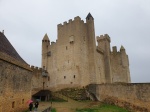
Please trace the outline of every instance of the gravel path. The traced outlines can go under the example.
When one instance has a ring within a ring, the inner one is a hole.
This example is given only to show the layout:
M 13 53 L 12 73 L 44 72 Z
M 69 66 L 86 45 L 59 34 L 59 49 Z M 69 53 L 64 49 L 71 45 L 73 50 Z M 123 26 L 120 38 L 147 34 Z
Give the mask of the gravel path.
M 76 112 L 74 111 L 78 108 L 79 109 L 89 107 L 92 105 L 96 105 L 100 103 L 98 102 L 91 102 L 93 101 L 81 102 L 75 101 L 71 99 L 68 99 L 68 102 L 53 102 L 52 104 L 52 108 L 55 108 L 57 112 Z M 40 102 L 38 112 L 40 112 L 45 109 L 51 106 L 51 103 L 49 102 Z

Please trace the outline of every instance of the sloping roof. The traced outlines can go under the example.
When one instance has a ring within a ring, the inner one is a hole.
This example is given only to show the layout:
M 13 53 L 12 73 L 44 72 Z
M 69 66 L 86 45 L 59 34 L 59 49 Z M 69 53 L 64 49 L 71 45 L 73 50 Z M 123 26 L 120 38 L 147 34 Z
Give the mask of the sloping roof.
M 49 40 L 47 33 L 44 35 L 43 41 L 44 40 Z
M 1 31 L 0 34 L 0 52 L 4 53 L 10 56 L 11 57 L 12 57 L 17 60 L 23 63 L 27 64 L 20 56 L 11 44 L 6 37 Z
M 31 96 L 44 96 L 51 95 L 51 91 L 47 90 L 40 90 L 40 91 L 33 95 Z
M 89 20 L 91 17 L 94 21 L 93 15 L 92 17 L 91 13 L 89 13 L 86 18 L 87 19 Z

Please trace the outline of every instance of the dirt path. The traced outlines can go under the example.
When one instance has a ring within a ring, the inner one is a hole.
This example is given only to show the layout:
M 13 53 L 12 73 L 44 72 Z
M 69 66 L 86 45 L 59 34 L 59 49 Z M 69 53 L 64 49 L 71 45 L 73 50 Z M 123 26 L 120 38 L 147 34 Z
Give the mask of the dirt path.
M 76 109 L 86 108 L 90 107 L 94 105 L 98 105 L 100 103 L 98 102 L 94 102 L 90 101 L 86 102 L 80 102 L 72 100 L 67 101 L 69 102 L 53 102 L 52 104 L 52 108 L 55 108 L 57 112 L 75 112 Z M 40 102 L 39 109 L 38 108 L 39 112 L 40 112 L 45 109 L 51 106 L 51 103 L 49 102 Z

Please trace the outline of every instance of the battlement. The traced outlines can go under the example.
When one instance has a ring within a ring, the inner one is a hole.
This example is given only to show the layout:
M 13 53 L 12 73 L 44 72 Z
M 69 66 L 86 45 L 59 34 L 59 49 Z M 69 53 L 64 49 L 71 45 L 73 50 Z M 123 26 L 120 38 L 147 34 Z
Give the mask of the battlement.
M 63 27 L 64 26 L 65 26 L 76 21 L 81 21 L 79 22 L 84 23 L 83 19 L 82 21 L 81 18 L 79 16 L 75 16 L 77 17 L 74 17 L 74 20 L 70 19 L 69 19 L 68 23 L 67 21 L 63 22 L 63 24 L 61 24 L 61 23 L 57 25 L 58 29 Z
M 41 71 L 45 69 L 39 67 L 33 66 L 31 64 L 30 68 L 34 71 Z
M 108 34 L 103 34 L 105 35 L 96 36 L 97 42 L 106 40 L 110 42 L 111 42 L 111 40 Z
M 52 41 L 51 44 L 52 45 L 56 44 L 56 42 Z
M 117 46 L 113 46 L 112 48 L 112 52 L 113 54 L 116 53 L 120 53 L 126 50 L 125 49 L 121 44 L 120 51 L 117 50 Z
M 74 22 L 76 20 L 80 20 L 81 22 L 81 18 L 78 16 L 74 18 Z
M 125 49 L 121 44 L 120 51 L 125 51 Z
M 117 53 L 117 46 L 113 46 L 112 48 L 112 52 Z
M 34 66 L 29 67 L 31 68 L 35 76 L 35 72 L 36 74 L 40 74 L 44 77 L 47 77 L 48 75 L 48 74 L 47 70 L 45 70 L 42 68 L 41 68 Z

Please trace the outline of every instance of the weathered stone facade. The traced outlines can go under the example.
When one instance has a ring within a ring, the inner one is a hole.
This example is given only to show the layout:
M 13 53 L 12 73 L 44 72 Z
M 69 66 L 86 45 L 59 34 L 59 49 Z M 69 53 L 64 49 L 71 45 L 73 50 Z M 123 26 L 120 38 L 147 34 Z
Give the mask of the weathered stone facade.
M 32 72 L 33 70 L 32 74 L 33 78 L 32 76 L 32 95 L 36 93 L 41 90 L 49 89 L 50 82 L 50 78 L 47 73 L 47 71 L 46 71 L 41 68 L 36 67 L 32 66 L 31 65 Z
M 119 52 L 116 47 L 113 47 L 113 51 L 110 50 L 110 42 L 111 42 L 110 38 L 107 34 L 99 36 L 96 37 L 98 43 L 96 47 L 95 34 L 94 23 L 94 19 L 90 13 L 89 13 L 87 17 L 86 18 L 86 23 L 79 17 L 75 17 L 74 20 L 69 20 L 69 22 L 64 22 L 64 25 L 60 24 L 57 26 L 58 30 L 58 37 L 56 41 L 57 42 L 50 42 L 49 37 L 48 39 L 47 33 L 44 37 L 42 41 L 42 68 L 48 71 L 48 75 L 50 78 L 49 88 L 52 89 L 60 89 L 70 87 L 81 87 L 85 86 L 89 84 L 99 84 L 104 83 L 121 82 L 125 82 L 129 83 L 130 81 L 130 77 L 128 57 L 125 50 L 122 46 Z
M 99 101 L 102 101 L 106 103 L 117 105 L 121 107 L 126 108 L 130 110 L 134 110 L 136 112 L 150 112 L 150 83 L 119 83 L 115 83 L 113 84 L 108 84 L 90 85 L 89 88 L 89 92 L 91 92 L 95 94 Z
M 4 35 L 4 34 L 0 32 L 0 112 L 20 112 L 27 109 L 28 107 L 27 100 L 31 99 L 31 87 L 32 71 L 29 65 L 25 63 L 15 50 L 11 45 Z

